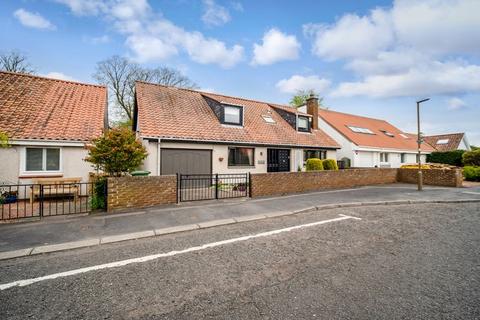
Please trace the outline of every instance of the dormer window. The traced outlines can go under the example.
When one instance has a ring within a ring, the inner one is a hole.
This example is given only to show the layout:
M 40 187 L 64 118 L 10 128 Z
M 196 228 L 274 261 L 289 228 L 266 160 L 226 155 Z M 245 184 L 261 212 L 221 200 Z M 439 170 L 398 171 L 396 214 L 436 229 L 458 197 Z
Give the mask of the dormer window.
M 309 118 L 305 116 L 298 116 L 297 125 L 298 131 L 303 132 L 309 132 L 310 130 L 310 125 Z
M 241 106 L 229 105 L 224 104 L 224 112 L 223 123 L 225 124 L 243 126 L 243 107 Z

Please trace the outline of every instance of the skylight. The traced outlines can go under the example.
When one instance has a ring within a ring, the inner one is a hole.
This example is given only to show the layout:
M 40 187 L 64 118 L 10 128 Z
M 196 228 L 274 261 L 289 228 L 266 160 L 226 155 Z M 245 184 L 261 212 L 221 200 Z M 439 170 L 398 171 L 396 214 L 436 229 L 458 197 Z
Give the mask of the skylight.
M 437 145 L 447 144 L 449 141 L 449 139 L 441 139 L 437 141 Z
M 390 137 L 394 137 L 394 134 L 385 130 L 379 130 L 382 132 L 386 135 Z
M 369 129 L 360 127 L 352 126 L 348 126 L 348 128 L 354 132 L 358 133 L 373 134 L 375 134 Z
M 406 134 L 402 133 L 399 134 L 399 135 L 404 138 L 406 139 L 410 139 L 409 138 Z
M 262 115 L 262 117 L 265 121 L 265 122 L 273 124 L 276 123 L 274 119 L 269 115 Z

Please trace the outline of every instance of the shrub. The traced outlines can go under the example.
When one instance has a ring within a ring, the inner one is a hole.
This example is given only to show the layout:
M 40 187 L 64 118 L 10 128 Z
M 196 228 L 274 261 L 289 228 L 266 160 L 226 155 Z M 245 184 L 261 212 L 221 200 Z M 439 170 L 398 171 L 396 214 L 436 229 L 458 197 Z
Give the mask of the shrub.
M 480 167 L 472 166 L 465 166 L 463 170 L 463 174 L 465 178 L 465 180 L 472 181 L 480 181 Z
M 309 171 L 315 171 L 324 170 L 323 164 L 321 159 L 315 158 L 311 158 L 306 161 L 306 170 Z
M 4 132 L 0 131 L 0 148 L 6 148 L 10 147 L 9 140 L 9 139 L 8 135 Z
M 466 166 L 480 166 L 480 149 L 476 149 L 476 150 L 469 151 L 464 153 L 463 156 L 463 164 Z
M 403 165 L 399 168 L 406 169 L 418 169 L 418 164 L 409 164 L 407 165 Z M 421 164 L 421 169 L 431 169 L 431 166 L 427 164 Z
M 93 164 L 97 170 L 99 169 L 111 176 L 120 176 L 139 167 L 148 154 L 144 146 L 137 140 L 134 132 L 125 128 L 115 128 L 107 131 L 100 137 L 94 140 L 92 145 L 87 146 L 88 151 L 88 155 L 85 160 Z
M 105 195 L 107 180 L 105 177 L 99 177 L 93 184 L 93 189 L 92 196 L 90 201 L 91 207 L 92 210 L 101 209 L 106 209 L 106 200 Z
M 336 160 L 332 159 L 326 159 L 322 161 L 323 166 L 325 170 L 339 170 Z
M 453 165 L 459 167 L 463 166 L 462 157 L 465 151 L 463 150 L 454 150 L 456 151 L 438 152 L 431 152 L 433 153 L 427 155 L 426 161 L 430 163 L 439 163 Z

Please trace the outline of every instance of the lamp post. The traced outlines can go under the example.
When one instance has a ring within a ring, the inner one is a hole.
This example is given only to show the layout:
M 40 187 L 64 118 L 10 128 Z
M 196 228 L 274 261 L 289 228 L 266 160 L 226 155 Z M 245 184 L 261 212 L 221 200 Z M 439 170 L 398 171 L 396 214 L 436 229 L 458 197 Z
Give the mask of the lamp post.
M 422 140 L 420 128 L 420 104 L 429 100 L 431 98 L 427 98 L 416 102 L 417 104 L 417 135 L 418 155 L 418 178 L 417 176 L 418 184 L 418 191 L 422 191 L 423 187 L 423 179 L 421 167 L 421 146 Z

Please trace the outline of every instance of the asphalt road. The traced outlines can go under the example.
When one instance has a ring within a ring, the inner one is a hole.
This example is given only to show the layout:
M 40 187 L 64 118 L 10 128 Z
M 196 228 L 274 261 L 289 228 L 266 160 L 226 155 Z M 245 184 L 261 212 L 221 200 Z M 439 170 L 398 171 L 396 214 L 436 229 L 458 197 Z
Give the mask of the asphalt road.
M 480 203 L 463 204 L 407 205 L 337 209 L 201 230 L 166 236 L 0 262 L 0 285 L 57 273 L 56 279 L 44 279 L 21 287 L 16 286 L 0 291 L 0 319 L 316 319 L 480 319 Z M 168 252 L 168 256 L 156 256 L 147 261 L 137 261 L 121 266 L 112 266 L 97 270 L 77 270 L 81 268 Z M 339 216 L 340 214 L 362 218 L 360 220 Z M 76 274 L 57 274 L 76 269 Z M 251 238 L 239 238 L 247 235 L 258 235 Z M 230 243 L 218 242 L 236 238 Z M 193 248 L 189 251 L 171 252 Z M 308 225 L 320 221 L 325 223 Z

